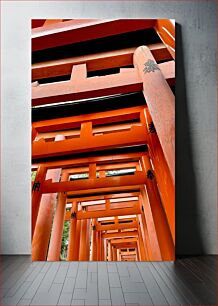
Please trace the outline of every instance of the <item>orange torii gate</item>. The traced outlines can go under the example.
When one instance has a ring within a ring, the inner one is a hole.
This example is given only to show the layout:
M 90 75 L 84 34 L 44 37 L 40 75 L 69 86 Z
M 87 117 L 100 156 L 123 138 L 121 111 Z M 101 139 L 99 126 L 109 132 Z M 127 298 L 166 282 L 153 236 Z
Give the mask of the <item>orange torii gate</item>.
M 33 168 L 37 172 L 32 187 L 32 260 L 44 260 L 55 261 L 60 259 L 61 246 L 64 222 L 70 222 L 67 260 L 106 260 L 110 261 L 133 260 L 173 260 L 175 255 L 175 99 L 170 86 L 175 85 L 175 65 L 174 28 L 169 21 L 149 20 L 108 20 L 48 20 L 38 23 L 42 26 L 33 29 L 32 44 L 33 52 L 38 52 L 66 45 L 106 38 L 110 36 L 149 29 L 154 29 L 163 42 L 109 51 L 33 63 L 32 70 L 32 106 L 42 111 L 44 107 L 52 107 L 70 101 L 77 103 L 87 99 L 97 99 L 104 96 L 117 96 L 142 91 L 145 99 L 144 105 L 102 110 L 78 115 L 59 116 L 45 120 L 35 120 L 32 125 L 32 148 Z M 119 73 L 89 78 L 88 73 L 99 70 L 111 69 L 119 67 Z M 43 84 L 35 82 L 46 79 L 66 76 L 70 75 L 68 81 Z M 135 152 L 128 152 L 130 148 L 140 148 Z M 104 27 L 108 27 L 106 33 L 99 30 Z M 123 149 L 122 153 L 118 153 L 118 148 Z

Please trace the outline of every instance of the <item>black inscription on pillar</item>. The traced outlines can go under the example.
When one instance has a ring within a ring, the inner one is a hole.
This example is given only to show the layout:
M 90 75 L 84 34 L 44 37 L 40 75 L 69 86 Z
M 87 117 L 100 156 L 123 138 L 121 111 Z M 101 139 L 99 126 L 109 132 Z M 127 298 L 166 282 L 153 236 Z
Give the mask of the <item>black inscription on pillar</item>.
M 76 212 L 72 212 L 74 213 L 71 213 L 71 219 L 75 219 L 76 217 Z
M 153 180 L 154 176 L 154 174 L 152 170 L 148 170 L 147 173 L 147 178 L 151 180 Z
M 40 182 L 38 181 L 36 182 L 34 182 L 32 189 L 32 191 L 36 191 L 39 192 L 40 188 Z
M 96 230 L 96 225 L 92 225 L 94 226 L 92 227 L 93 231 Z
M 149 59 L 146 63 L 145 61 L 144 67 L 145 66 L 143 70 L 144 73 L 148 73 L 153 72 L 156 70 L 160 70 L 158 66 L 153 60 Z
M 153 122 L 152 122 L 148 124 L 149 133 L 156 133 L 156 130 Z

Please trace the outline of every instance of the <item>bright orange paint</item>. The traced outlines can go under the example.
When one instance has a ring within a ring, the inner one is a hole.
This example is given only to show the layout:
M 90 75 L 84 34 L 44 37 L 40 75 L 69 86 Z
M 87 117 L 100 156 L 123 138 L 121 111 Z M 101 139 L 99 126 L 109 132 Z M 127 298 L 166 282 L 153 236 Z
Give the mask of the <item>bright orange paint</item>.
M 70 20 L 66 21 L 46 20 L 43 26 L 33 30 L 32 42 L 33 50 L 45 50 L 50 47 L 55 47 L 103 37 L 125 33 L 131 30 L 154 28 L 164 43 L 86 55 L 34 64 L 32 69 L 33 79 L 38 86 L 32 86 L 32 102 L 33 106 L 142 91 L 145 98 L 145 105 L 83 115 L 34 122 L 32 128 L 32 152 L 33 162 L 42 162 L 33 165 L 33 169 L 38 169 L 35 183 L 40 182 L 39 189 L 33 182 L 32 207 L 32 259 L 55 261 L 60 260 L 60 252 L 64 220 L 70 220 L 69 240 L 67 260 L 96 261 L 133 261 L 137 260 L 148 261 L 173 260 L 175 255 L 175 98 L 169 85 L 175 85 L 175 29 L 168 20 L 125 20 Z M 147 144 L 147 152 L 113 154 L 99 154 L 99 151 L 131 147 Z M 97 77 L 87 77 L 87 72 L 115 67 L 119 69 L 119 73 Z M 40 85 L 36 80 L 72 74 L 68 82 L 57 82 Z M 124 169 L 135 168 L 135 174 L 110 176 L 109 171 Z M 88 179 L 76 179 L 68 180 L 69 175 L 88 173 Z M 53 219 L 55 199 L 58 192 L 58 202 Z M 93 153 L 90 157 L 77 156 L 84 153 Z M 134 68 L 124 67 L 134 64 Z M 66 212 L 66 204 L 71 210 Z M 167 62 L 155 63 L 167 59 Z

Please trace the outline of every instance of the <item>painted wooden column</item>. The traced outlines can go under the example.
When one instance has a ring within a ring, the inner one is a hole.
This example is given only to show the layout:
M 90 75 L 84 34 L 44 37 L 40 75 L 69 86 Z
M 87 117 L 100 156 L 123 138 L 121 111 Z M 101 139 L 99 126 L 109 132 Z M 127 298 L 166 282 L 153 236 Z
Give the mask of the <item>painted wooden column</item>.
M 88 219 L 82 219 L 81 222 L 81 227 L 80 242 L 79 259 L 81 261 L 87 261 L 89 260 L 90 252 L 90 220 Z
M 66 208 L 66 203 L 67 197 L 66 193 L 62 192 L 60 192 L 58 196 L 58 200 L 57 204 L 54 218 L 53 223 L 51 236 L 50 240 L 48 253 L 47 260 L 50 261 L 59 261 L 60 259 L 61 246 L 62 242 L 62 238 Z M 68 181 L 69 174 L 67 173 L 63 173 L 61 180 L 62 182 L 67 181 Z
M 141 195 L 143 207 L 143 212 L 142 217 L 146 219 L 145 220 L 147 226 L 147 230 L 148 236 L 147 235 L 148 240 L 148 244 L 150 247 L 150 260 L 153 261 L 161 261 L 162 259 L 161 252 L 159 244 L 158 237 L 156 230 L 152 212 L 151 205 L 149 201 L 147 193 L 146 186 L 143 186 L 145 187 L 141 189 Z
M 112 261 L 112 249 L 110 240 L 108 240 L 108 261 Z
M 91 229 L 91 220 L 89 219 L 87 219 L 87 227 L 86 242 L 86 260 L 89 261 L 90 261 L 90 245 Z
M 108 251 L 107 244 L 107 239 L 103 239 L 104 243 L 104 261 L 107 261 L 107 249 Z
M 146 229 L 148 228 L 144 229 L 144 225 L 142 224 L 144 224 L 142 220 L 142 216 L 140 214 L 138 218 L 139 220 L 140 233 L 144 249 L 145 253 L 146 260 L 149 261 L 150 256 L 149 258 L 148 248 L 147 241 L 145 237 L 145 230 L 148 230 Z M 143 212 L 142 214 L 144 214 Z
M 142 261 L 142 256 L 140 244 L 138 239 L 137 243 L 137 246 L 139 258 L 139 261 Z
M 161 252 L 162 260 L 175 260 L 175 247 L 172 236 L 170 230 L 169 223 L 168 225 L 166 214 L 163 207 L 156 182 L 155 175 L 152 171 L 151 165 L 149 159 L 144 156 L 141 158 L 143 171 L 146 172 L 147 178 L 147 183 L 146 185 L 147 193 L 151 209 L 157 235 Z
M 136 258 L 138 262 L 139 260 L 140 257 L 139 256 L 139 251 L 137 246 L 136 249 Z
M 92 234 L 92 253 L 91 260 L 93 261 L 97 261 L 97 238 L 96 223 L 96 219 L 93 219 Z
M 108 261 L 108 240 L 106 239 L 104 239 L 105 249 L 105 261 Z
M 75 261 L 78 260 L 79 260 L 80 244 L 81 227 L 81 220 L 77 220 L 76 229 L 75 245 Z M 78 205 L 78 211 L 82 210 L 81 209 L 81 205 Z
M 98 260 L 99 261 L 101 261 L 101 254 L 102 250 L 101 245 L 101 231 L 98 231 L 97 240 L 97 252 L 98 256 L 97 254 Z
M 101 238 L 101 261 L 105 261 L 105 249 L 104 240 L 105 239 Z
M 45 180 L 47 168 L 42 164 L 40 165 L 39 165 L 35 179 L 35 180 L 32 187 L 32 238 L 34 233 L 34 232 L 38 214 L 42 195 L 41 190 L 41 186 Z
M 113 249 L 113 245 L 111 243 L 111 261 L 114 261 L 114 254 Z
M 78 246 L 76 244 L 76 236 L 77 222 L 78 222 L 76 217 L 77 209 L 77 202 L 75 201 L 73 201 L 71 211 L 70 227 L 69 232 L 69 242 L 68 247 L 67 260 L 70 261 L 78 260 L 77 253 L 77 248 Z
M 32 261 L 45 261 L 46 259 L 48 248 L 49 241 L 51 233 L 53 217 L 54 210 L 54 206 L 56 201 L 57 193 L 51 194 L 43 194 L 40 202 L 40 206 L 36 224 L 32 242 Z M 58 182 L 60 178 L 61 169 L 52 169 L 47 171 L 46 180 L 52 179 L 53 182 Z M 60 141 L 66 138 L 62 135 L 58 135 L 55 137 L 55 141 Z
M 117 248 L 117 261 L 120 261 L 120 249 Z
M 142 238 L 141 227 L 139 223 L 138 230 L 138 240 L 140 251 L 141 257 L 141 261 L 146 261 L 147 259 L 145 249 L 144 243 Z
M 79 261 L 86 261 L 87 259 L 87 219 L 83 219 L 82 221 L 81 219 L 81 227 L 80 242 L 79 259 Z
M 99 241 L 99 237 L 100 231 L 96 231 L 96 254 L 97 258 L 96 256 L 97 259 L 95 260 L 99 261 L 99 243 L 98 245 Z
M 154 167 L 155 175 L 160 193 L 161 198 L 167 217 L 173 239 L 175 244 L 175 187 L 165 158 L 157 135 L 156 130 L 151 117 L 148 107 L 146 107 L 141 111 L 140 116 L 141 122 L 147 126 L 148 130 L 148 137 L 149 155 L 152 161 L 153 167 Z
M 138 69 L 138 72 L 142 80 L 143 84 L 143 93 L 154 124 L 170 171 L 174 183 L 175 185 L 175 97 L 172 91 L 167 83 L 154 58 L 148 47 L 144 46 L 139 46 L 135 51 L 133 57 L 134 66 Z
M 146 256 L 148 261 L 152 260 L 152 251 L 151 242 L 149 238 L 148 226 L 147 225 L 145 216 L 144 212 L 144 208 L 143 201 L 141 194 L 140 194 L 139 198 L 140 206 L 141 206 L 142 212 L 138 217 L 140 223 L 142 236 L 145 248 Z
M 113 257 L 113 261 L 117 261 L 117 250 L 115 246 L 112 247 Z
M 121 253 L 122 253 L 120 248 L 119 250 L 119 260 L 122 261 L 122 258 Z
M 117 261 L 120 261 L 120 250 L 117 246 Z
M 147 243 L 145 236 L 145 232 L 142 220 L 142 215 L 144 214 L 142 210 L 142 214 L 138 215 L 138 239 L 141 240 L 142 246 L 143 244 L 144 260 L 148 261 L 149 259 Z

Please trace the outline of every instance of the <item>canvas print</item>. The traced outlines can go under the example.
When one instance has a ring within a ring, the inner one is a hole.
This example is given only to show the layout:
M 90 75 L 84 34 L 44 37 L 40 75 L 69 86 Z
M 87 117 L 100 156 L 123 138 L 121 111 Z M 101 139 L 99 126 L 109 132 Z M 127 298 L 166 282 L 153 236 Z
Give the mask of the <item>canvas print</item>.
M 66 19 L 62 20 L 44 19 L 33 19 L 31 36 L 32 58 L 32 182 L 32 261 L 170 261 L 175 259 L 175 21 L 168 19 Z

